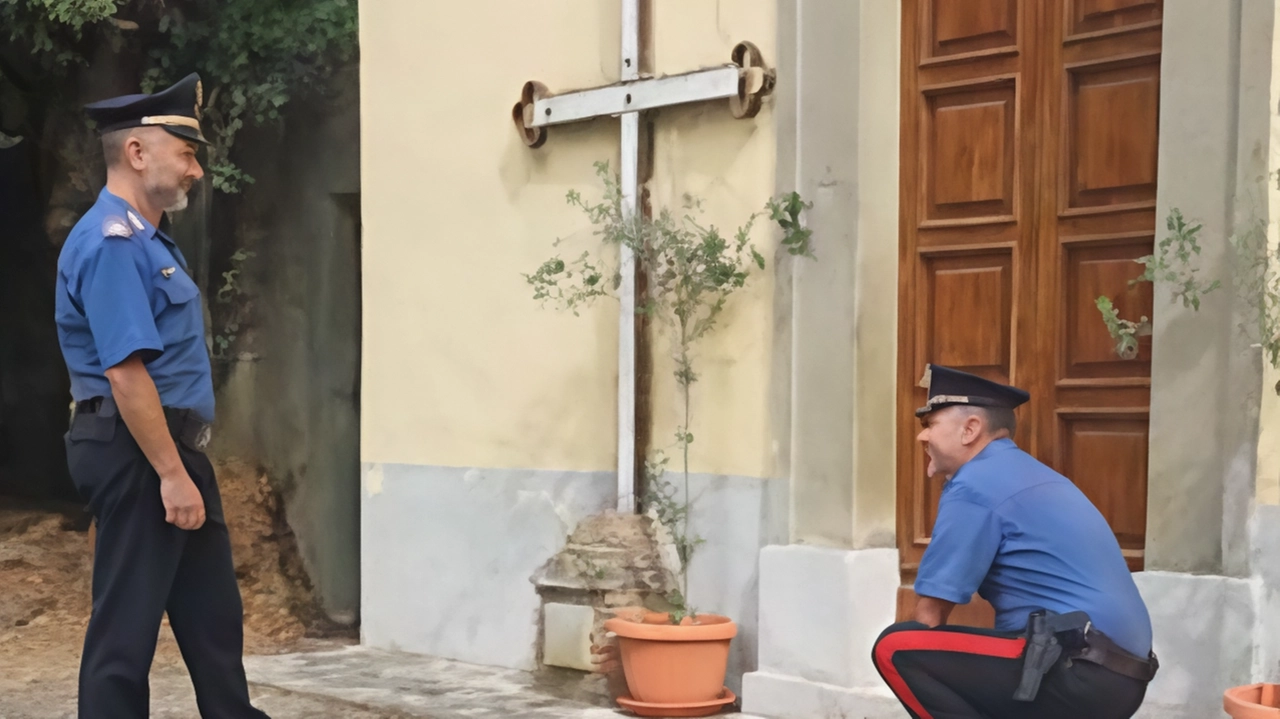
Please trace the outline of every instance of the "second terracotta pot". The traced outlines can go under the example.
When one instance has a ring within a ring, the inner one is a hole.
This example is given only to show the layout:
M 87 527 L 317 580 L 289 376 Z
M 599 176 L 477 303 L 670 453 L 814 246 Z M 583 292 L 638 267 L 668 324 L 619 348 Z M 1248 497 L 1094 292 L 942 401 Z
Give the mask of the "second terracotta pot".
M 1272 684 L 1256 684 L 1247 686 L 1233 687 L 1224 693 L 1224 709 L 1234 719 L 1280 719 L 1280 685 Z

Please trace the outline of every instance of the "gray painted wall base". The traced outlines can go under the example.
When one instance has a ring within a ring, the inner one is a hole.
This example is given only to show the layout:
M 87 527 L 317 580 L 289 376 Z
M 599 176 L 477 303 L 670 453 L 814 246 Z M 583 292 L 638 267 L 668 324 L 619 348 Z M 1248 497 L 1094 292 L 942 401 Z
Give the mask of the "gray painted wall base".
M 535 669 L 540 602 L 531 579 L 538 568 L 561 549 L 578 521 L 614 506 L 614 475 L 610 472 L 571 472 L 462 468 L 365 463 L 362 475 L 362 631 L 364 644 L 481 664 L 528 670 Z M 726 614 L 739 623 L 739 634 L 733 643 L 728 683 L 737 692 L 742 673 L 755 667 L 759 550 L 785 533 L 785 482 L 770 480 L 692 475 L 693 513 L 690 532 L 707 540 L 697 550 L 690 569 L 690 599 L 700 611 Z
M 530 577 L 550 557 L 560 550 L 576 522 L 613 504 L 613 473 L 592 473 L 470 469 L 389 464 L 365 465 L 362 474 L 362 634 L 364 643 L 373 647 L 414 652 L 475 663 L 527 670 L 534 670 L 539 601 Z
M 1134 575 L 1153 619 L 1154 649 L 1161 662 L 1159 673 L 1147 690 L 1147 703 L 1187 708 L 1197 716 L 1217 716 L 1221 709 L 1223 691 L 1228 687 L 1248 682 L 1252 672 L 1254 610 L 1250 581 L 1218 576 L 1198 576 L 1174 573 L 1146 572 Z
M 1251 586 L 1257 624 L 1254 640 L 1255 651 L 1251 677 L 1252 681 L 1280 683 L 1280 506 L 1256 506 L 1250 528 L 1251 544 L 1250 563 L 1256 579 Z

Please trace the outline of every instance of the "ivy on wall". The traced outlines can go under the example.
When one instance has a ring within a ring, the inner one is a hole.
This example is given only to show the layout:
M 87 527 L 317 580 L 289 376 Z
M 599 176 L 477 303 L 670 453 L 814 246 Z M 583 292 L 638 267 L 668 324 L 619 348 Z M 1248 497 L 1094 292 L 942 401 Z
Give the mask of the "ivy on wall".
M 236 135 L 245 128 L 279 122 L 283 108 L 291 99 L 321 90 L 336 68 L 353 59 L 359 47 L 356 0 L 0 0 L 0 37 L 8 42 L 7 52 L 0 52 L 0 93 L 12 88 L 30 93 L 35 86 L 51 89 L 44 98 L 54 113 L 79 113 L 70 86 L 80 68 L 87 67 L 92 52 L 101 48 L 138 57 L 143 70 L 141 91 L 150 92 L 194 71 L 201 73 L 205 92 L 206 130 L 214 144 L 207 164 L 212 185 L 222 192 L 235 193 L 253 180 L 235 164 Z

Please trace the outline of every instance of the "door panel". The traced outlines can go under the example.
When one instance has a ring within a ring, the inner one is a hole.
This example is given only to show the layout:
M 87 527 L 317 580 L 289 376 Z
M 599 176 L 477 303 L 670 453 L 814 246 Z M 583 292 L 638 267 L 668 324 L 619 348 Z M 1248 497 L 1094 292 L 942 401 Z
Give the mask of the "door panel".
M 1135 28 L 1153 24 L 1158 26 L 1162 18 L 1163 0 L 1066 0 L 1065 4 L 1054 1 L 1053 5 L 1064 4 L 1067 21 L 1067 35 L 1069 39 L 1092 34 L 1101 34 L 1131 31 Z
M 1057 0 L 1046 6 L 1065 6 L 1065 12 L 1048 12 L 1045 17 L 1051 50 L 1046 55 L 1043 136 L 1047 139 L 1040 174 L 1042 207 L 1038 229 L 1042 257 L 1036 301 L 1036 323 L 1046 330 L 1037 349 L 1042 361 L 1039 405 L 1034 411 L 1040 458 L 1076 482 L 1108 519 L 1133 570 L 1141 570 L 1145 543 L 1147 448 L 1150 386 L 1150 338 L 1143 338 L 1136 359 L 1121 359 L 1115 352 L 1093 302 L 1104 293 L 1115 301 L 1122 317 L 1135 319 L 1152 314 L 1151 284 L 1129 285 L 1143 270 L 1134 260 L 1152 252 L 1156 227 L 1155 209 L 1158 148 L 1161 2 Z M 1107 22 L 1105 32 L 1066 32 L 1078 17 L 1081 24 Z
M 920 195 L 924 201 L 922 226 L 938 228 L 1014 221 L 1016 178 L 1017 100 L 1015 80 L 1006 79 L 926 90 L 922 126 L 923 151 L 922 181 L 928 190 Z
M 1157 159 L 1159 58 L 1156 54 L 1118 65 L 1103 61 L 1067 68 L 1064 104 L 1065 126 L 1061 128 L 1062 159 L 1058 182 L 1062 189 L 1062 211 L 1077 214 L 1089 214 L 1102 209 L 1113 210 L 1130 205 L 1154 203 Z
M 980 53 L 1015 51 L 1018 41 L 1018 0 L 969 0 L 963 3 L 951 2 L 927 3 L 920 10 L 924 13 L 921 17 L 923 61 L 955 59 Z
M 1113 298 L 1122 317 L 1151 315 L 1150 284 L 1130 285 L 1143 269 L 1133 261 L 1153 250 L 1162 0 L 908 0 L 903 3 L 900 223 L 898 517 L 902 578 L 900 614 L 908 613 L 915 597 L 909 589 L 933 526 L 942 479 L 927 479 L 914 410 L 925 402 L 925 391 L 917 386 L 927 362 L 944 364 L 1031 390 L 1033 401 L 1018 410 L 1018 445 L 1076 481 L 1110 521 L 1134 570 L 1141 568 L 1145 523 L 1150 344 L 1143 340 L 1136 359 L 1119 359 L 1093 302 L 1101 293 Z M 992 610 L 980 602 L 958 611 L 955 621 L 989 624 Z
M 914 440 L 918 427 L 913 410 L 925 403 L 925 391 L 917 386 L 927 362 L 946 364 L 1002 382 L 1018 382 L 1028 375 L 1030 320 L 1016 321 L 1026 300 L 1019 295 L 1035 281 L 1035 247 L 1028 241 L 1035 223 L 1036 197 L 1027 188 L 1036 171 L 1036 107 L 1041 90 L 1034 72 L 1037 43 L 1025 41 L 1034 34 L 1040 0 L 988 0 L 960 3 L 943 0 L 910 0 L 904 4 L 901 183 L 899 429 L 899 542 L 904 586 L 900 593 L 900 609 L 907 612 L 915 602 L 910 586 L 933 527 L 943 479 L 926 477 L 924 455 Z M 980 602 L 958 611 L 953 621 L 989 624 L 991 611 Z M 1032 442 L 1032 435 L 1020 430 L 1019 441 Z

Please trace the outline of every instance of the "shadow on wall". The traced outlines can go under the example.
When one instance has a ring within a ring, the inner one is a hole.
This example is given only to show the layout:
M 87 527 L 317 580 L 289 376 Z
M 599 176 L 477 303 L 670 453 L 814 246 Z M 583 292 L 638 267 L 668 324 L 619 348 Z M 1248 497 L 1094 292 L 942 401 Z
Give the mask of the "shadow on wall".
M 35 174 L 36 154 L 30 142 L 22 141 L 0 151 L 0 494 L 43 499 L 78 499 L 67 473 L 63 440 L 69 415 L 69 382 L 59 348 L 53 317 L 57 251 L 45 235 Z
M 352 66 L 341 73 L 328 100 L 291 106 L 283 134 L 256 135 L 247 147 L 245 169 L 257 179 L 252 191 L 230 202 L 239 217 L 212 217 L 213 227 L 236 227 L 236 233 L 215 230 L 210 293 L 212 299 L 222 283 L 220 262 L 242 248 L 254 253 L 238 264 L 244 310 L 234 316 L 237 346 L 217 367 L 219 414 L 216 452 L 259 461 L 285 499 L 286 514 L 318 597 L 330 619 L 347 625 L 359 617 L 360 576 L 359 557 L 359 392 L 361 324 L 359 108 L 357 67 Z M 215 312 L 212 334 L 233 334 Z M 236 242 L 234 247 L 217 245 L 228 238 Z

